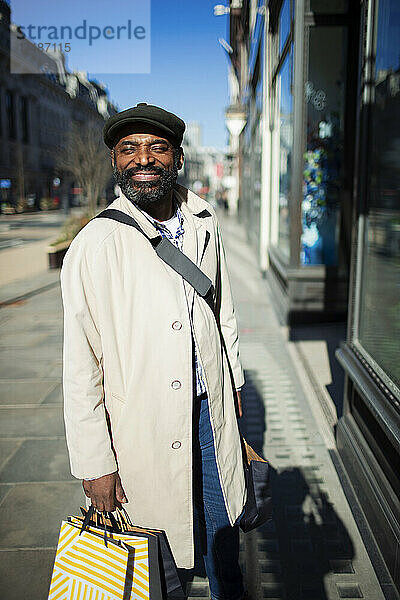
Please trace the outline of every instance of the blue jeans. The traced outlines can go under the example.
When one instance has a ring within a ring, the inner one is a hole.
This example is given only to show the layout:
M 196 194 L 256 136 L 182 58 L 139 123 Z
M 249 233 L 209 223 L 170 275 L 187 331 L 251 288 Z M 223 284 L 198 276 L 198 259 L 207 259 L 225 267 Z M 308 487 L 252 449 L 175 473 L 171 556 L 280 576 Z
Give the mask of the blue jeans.
M 209 414 L 208 397 L 195 399 L 194 418 L 194 507 L 195 529 L 198 533 L 200 539 L 196 540 L 202 554 L 210 588 L 212 600 L 237 600 L 242 597 L 244 591 L 242 575 L 239 564 L 239 528 L 237 524 L 231 527 L 225 505 L 219 478 L 215 456 L 213 435 Z

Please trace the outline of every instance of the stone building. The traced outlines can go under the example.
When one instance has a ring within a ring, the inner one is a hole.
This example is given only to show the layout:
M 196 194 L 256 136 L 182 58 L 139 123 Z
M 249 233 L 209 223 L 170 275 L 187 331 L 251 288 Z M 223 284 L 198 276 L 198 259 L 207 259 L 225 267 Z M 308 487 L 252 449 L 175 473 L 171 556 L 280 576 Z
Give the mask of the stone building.
M 15 27 L 11 22 L 9 4 L 0 0 L 0 193 L 3 206 L 22 206 L 30 205 L 38 208 L 45 206 L 70 205 L 77 187 L 70 174 L 61 172 L 57 165 L 56 152 L 65 143 L 67 133 L 75 123 L 88 123 L 99 128 L 99 136 L 105 119 L 117 112 L 101 84 L 88 80 L 85 73 L 70 73 L 66 68 L 63 54 L 51 55 L 45 53 L 26 39 L 23 55 L 12 56 L 14 73 L 10 73 L 10 33 Z M 40 74 L 30 71 L 29 62 L 37 60 L 38 54 L 45 55 L 41 60 L 50 66 L 47 73 Z M 20 68 L 16 69 L 24 74 L 15 74 L 16 63 Z

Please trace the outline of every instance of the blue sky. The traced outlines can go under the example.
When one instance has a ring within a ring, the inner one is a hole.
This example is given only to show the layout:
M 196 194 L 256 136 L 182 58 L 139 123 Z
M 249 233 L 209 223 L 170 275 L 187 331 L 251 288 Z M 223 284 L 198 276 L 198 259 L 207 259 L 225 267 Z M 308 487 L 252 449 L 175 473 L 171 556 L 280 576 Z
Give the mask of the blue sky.
M 161 106 L 176 113 L 186 121 L 199 121 L 203 127 L 203 144 L 222 147 L 226 144 L 226 131 L 224 123 L 224 110 L 228 103 L 227 58 L 217 39 L 227 36 L 228 16 L 214 17 L 213 6 L 219 2 L 212 0 L 151 0 L 151 73 L 147 75 L 106 75 L 99 77 L 109 88 L 111 97 L 116 101 L 121 109 L 134 105 L 137 101 L 143 101 Z
M 95 72 L 93 60 L 94 43 L 90 48 L 87 43 L 72 38 L 69 66 L 82 71 L 89 71 L 89 76 L 104 83 L 108 89 L 111 98 L 122 110 L 142 101 L 159 105 L 178 114 L 186 121 L 199 121 L 203 129 L 203 143 L 221 148 L 225 146 L 227 137 L 224 121 L 224 110 L 228 103 L 227 56 L 218 42 L 219 37 L 227 38 L 228 16 L 214 17 L 213 7 L 224 0 L 151 0 L 151 53 L 150 72 L 146 74 L 115 74 L 131 63 L 127 49 L 132 53 L 132 61 L 139 54 L 131 52 L 135 47 L 135 41 L 125 44 L 126 51 L 121 53 L 116 43 L 99 40 L 96 44 L 97 57 L 96 66 L 100 63 L 114 74 Z M 121 0 L 111 3 L 107 0 L 42 0 L 11 0 L 12 20 L 19 25 L 33 23 L 45 25 L 53 24 L 75 26 L 84 21 L 101 26 L 124 23 L 130 14 L 135 24 L 146 22 L 145 6 L 147 0 Z

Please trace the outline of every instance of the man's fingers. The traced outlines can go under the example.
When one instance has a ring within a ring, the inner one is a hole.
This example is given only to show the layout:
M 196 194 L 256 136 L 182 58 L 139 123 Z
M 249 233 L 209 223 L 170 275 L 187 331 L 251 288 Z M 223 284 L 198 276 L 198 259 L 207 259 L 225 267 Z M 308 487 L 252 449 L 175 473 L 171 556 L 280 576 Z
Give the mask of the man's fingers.
M 127 502 L 124 491 L 122 487 L 119 475 L 116 472 L 109 475 L 104 476 L 94 480 L 89 480 L 83 481 L 83 488 L 86 495 L 91 499 L 93 507 L 100 511 L 113 512 L 116 508 L 116 506 L 121 507 L 121 502 Z
M 128 501 L 127 499 L 120 480 L 119 475 L 116 480 L 115 493 L 117 501 L 121 503 L 127 503 Z
M 84 479 L 82 482 L 82 486 L 85 494 L 88 498 L 91 498 L 91 495 L 87 485 L 87 483 Z
M 104 510 L 104 505 L 103 501 L 99 500 L 95 500 L 94 503 L 92 500 L 92 503 L 96 509 L 100 512 L 103 512 Z

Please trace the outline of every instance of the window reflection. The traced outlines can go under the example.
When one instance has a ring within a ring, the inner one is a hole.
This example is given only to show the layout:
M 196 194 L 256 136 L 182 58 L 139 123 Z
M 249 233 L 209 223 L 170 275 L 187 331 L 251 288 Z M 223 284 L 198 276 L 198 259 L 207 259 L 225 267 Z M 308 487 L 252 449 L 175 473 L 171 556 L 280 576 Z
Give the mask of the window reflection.
M 279 137 L 280 143 L 279 166 L 279 223 L 278 244 L 285 256 L 289 257 L 290 250 L 289 241 L 289 203 L 291 182 L 292 168 L 293 132 L 293 100 L 291 90 L 292 62 L 292 48 L 284 62 L 277 79 L 279 106 Z
M 343 152 L 345 93 L 345 71 L 346 33 L 343 27 L 315 27 L 310 30 L 308 80 L 305 85 L 305 95 L 307 111 L 307 145 L 304 160 L 302 216 L 302 234 L 301 263 L 305 265 L 337 265 L 340 201 L 340 192 L 343 186 Z
M 397 0 L 382 0 L 379 2 L 376 57 L 374 79 L 374 95 L 370 114 L 369 137 L 369 164 L 366 176 L 368 177 L 367 194 L 366 225 L 364 241 L 364 255 L 362 269 L 362 284 L 359 332 L 359 340 L 370 356 L 383 371 L 382 375 L 385 380 L 385 372 L 400 390 L 400 192 L 400 7 Z
M 280 15 L 279 28 L 279 53 L 281 53 L 285 44 L 290 31 L 291 23 L 291 9 L 290 11 L 291 4 L 290 0 L 284 0 L 281 11 Z

